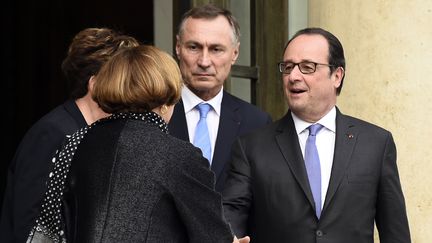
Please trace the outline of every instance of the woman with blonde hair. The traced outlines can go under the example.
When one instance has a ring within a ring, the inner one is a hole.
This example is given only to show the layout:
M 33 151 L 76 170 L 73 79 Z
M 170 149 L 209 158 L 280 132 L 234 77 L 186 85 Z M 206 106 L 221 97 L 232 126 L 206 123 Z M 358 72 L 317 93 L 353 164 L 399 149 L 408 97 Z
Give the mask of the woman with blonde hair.
M 233 235 L 228 224 L 224 221 L 220 194 L 214 191 L 214 174 L 208 169 L 208 163 L 199 150 L 189 143 L 170 136 L 167 130 L 167 125 L 172 114 L 174 104 L 179 100 L 182 83 L 181 75 L 176 62 L 170 55 L 152 46 L 139 46 L 125 49 L 113 56 L 101 69 L 97 75 L 93 88 L 92 97 L 109 116 L 76 133 L 69 138 L 63 149 L 56 157 L 57 168 L 52 174 L 49 184 L 51 193 L 46 201 L 44 208 L 59 209 L 65 216 L 58 215 L 55 211 L 40 218 L 39 225 L 50 238 L 72 242 L 232 242 Z M 64 220 L 55 220 L 56 216 Z

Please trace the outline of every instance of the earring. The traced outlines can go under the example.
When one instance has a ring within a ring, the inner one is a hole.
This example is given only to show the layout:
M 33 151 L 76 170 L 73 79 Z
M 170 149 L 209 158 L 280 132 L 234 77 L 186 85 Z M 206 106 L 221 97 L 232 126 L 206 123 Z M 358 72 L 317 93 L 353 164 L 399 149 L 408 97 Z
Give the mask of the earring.
M 165 114 L 168 110 L 168 106 L 166 105 L 162 105 L 160 109 L 161 113 L 161 114 Z

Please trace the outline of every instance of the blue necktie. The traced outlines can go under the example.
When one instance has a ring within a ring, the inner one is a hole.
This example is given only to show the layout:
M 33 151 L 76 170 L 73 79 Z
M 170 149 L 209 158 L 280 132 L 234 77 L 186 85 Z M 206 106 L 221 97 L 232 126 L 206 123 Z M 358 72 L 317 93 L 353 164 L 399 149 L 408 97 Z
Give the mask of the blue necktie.
M 201 149 L 203 155 L 209 162 L 211 165 L 211 145 L 208 128 L 206 120 L 207 114 L 211 108 L 210 104 L 202 103 L 198 105 L 197 106 L 197 107 L 200 113 L 200 118 L 195 131 L 195 135 L 193 144 Z
M 309 135 L 306 142 L 305 151 L 305 164 L 308 176 L 309 182 L 312 192 L 315 203 L 316 216 L 320 219 L 321 209 L 321 173 L 319 156 L 315 142 L 316 140 L 316 135 L 323 126 L 319 124 L 314 124 L 308 127 L 309 131 Z

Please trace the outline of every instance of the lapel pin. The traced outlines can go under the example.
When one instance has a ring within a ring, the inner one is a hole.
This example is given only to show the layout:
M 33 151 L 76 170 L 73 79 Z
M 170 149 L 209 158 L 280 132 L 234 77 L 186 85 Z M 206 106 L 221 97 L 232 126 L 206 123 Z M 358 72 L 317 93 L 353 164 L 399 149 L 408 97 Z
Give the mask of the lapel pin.
M 346 134 L 349 139 L 355 138 L 354 137 L 354 135 L 352 134 Z

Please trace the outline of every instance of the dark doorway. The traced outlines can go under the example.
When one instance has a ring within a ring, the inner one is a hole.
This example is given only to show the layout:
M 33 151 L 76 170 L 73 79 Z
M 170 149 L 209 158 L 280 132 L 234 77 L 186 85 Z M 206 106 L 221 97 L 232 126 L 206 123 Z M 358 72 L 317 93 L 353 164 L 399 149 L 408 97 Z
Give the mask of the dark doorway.
M 153 44 L 153 1 L 127 0 L 122 1 L 82 0 L 50 0 L 46 1 L 26 0 L 6 0 L 2 2 L 1 15 L 2 35 L 1 42 L 1 64 L 2 104 L 6 111 L 2 115 L 6 123 L 3 141 L 6 146 L 0 166 L 0 202 L 2 202 L 8 166 L 21 139 L 30 126 L 52 109 L 67 99 L 67 92 L 65 80 L 61 72 L 60 66 L 72 37 L 81 30 L 88 27 L 109 27 L 133 36 L 145 44 Z

